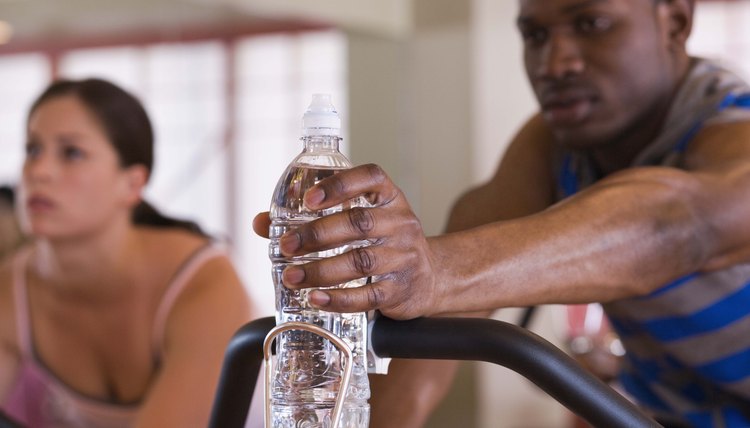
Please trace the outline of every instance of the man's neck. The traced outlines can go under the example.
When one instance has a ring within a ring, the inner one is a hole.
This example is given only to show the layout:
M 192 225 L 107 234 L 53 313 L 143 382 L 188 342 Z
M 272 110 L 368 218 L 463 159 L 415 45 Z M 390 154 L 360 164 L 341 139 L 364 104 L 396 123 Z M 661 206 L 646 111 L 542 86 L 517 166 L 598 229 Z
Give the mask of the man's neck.
M 669 93 L 641 115 L 630 128 L 621 133 L 617 140 L 606 146 L 592 149 L 590 153 L 595 166 L 600 175 L 604 176 L 629 167 L 638 155 L 659 136 L 667 119 L 673 101 L 683 84 L 696 60 L 686 57 L 684 63 L 678 65 L 674 75 L 679 77 Z

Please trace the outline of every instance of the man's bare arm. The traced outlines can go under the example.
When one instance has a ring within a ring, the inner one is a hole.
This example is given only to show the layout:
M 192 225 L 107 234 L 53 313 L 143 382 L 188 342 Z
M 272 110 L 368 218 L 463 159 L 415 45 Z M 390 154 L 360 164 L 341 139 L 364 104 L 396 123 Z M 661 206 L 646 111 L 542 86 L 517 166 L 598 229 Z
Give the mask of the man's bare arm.
M 718 268 L 747 258 L 750 235 L 750 123 L 715 125 L 700 132 L 689 149 L 689 170 L 661 167 L 636 168 L 616 173 L 574 196 L 539 213 L 509 221 L 501 221 L 463 231 L 426 239 L 417 221 L 393 223 L 391 215 L 408 220 L 409 207 L 401 193 L 376 166 L 357 167 L 324 181 L 306 193 L 306 204 L 318 210 L 365 193 L 379 206 L 364 212 L 336 214 L 307 224 L 281 238 L 282 252 L 287 255 L 302 254 L 356 239 L 374 239 L 378 244 L 350 254 L 286 269 L 283 276 L 287 288 L 317 287 L 367 275 L 380 275 L 382 279 L 364 288 L 311 292 L 309 301 L 324 309 L 338 311 L 360 311 L 376 308 L 396 319 L 459 311 L 485 310 L 502 307 L 540 304 L 605 301 L 648 293 L 665 283 L 690 272 Z
M 660 167 L 636 168 L 614 174 L 579 194 L 538 214 L 513 221 L 502 222 L 432 239 L 428 242 L 441 269 L 440 279 L 451 281 L 437 286 L 446 293 L 435 310 L 444 311 L 457 307 L 477 309 L 548 303 L 573 303 L 611 300 L 648 293 L 670 281 L 691 272 L 717 269 L 749 260 L 750 226 L 750 123 L 716 125 L 706 129 L 696 138 L 687 154 L 687 170 Z M 471 251 L 470 263 L 458 260 L 455 254 Z M 503 280 L 490 285 L 488 281 L 498 278 Z
M 528 122 L 511 144 L 494 176 L 488 182 L 466 192 L 453 206 L 446 228 L 447 232 L 459 231 L 496 221 L 518 217 L 541 211 L 551 203 L 553 186 L 549 163 L 551 137 L 536 116 Z M 448 393 L 459 365 L 458 361 L 428 360 L 393 360 L 387 376 L 371 376 L 372 397 L 371 402 L 372 409 L 371 428 L 392 427 L 395 420 L 401 428 L 421 428 Z M 459 314 L 463 316 L 488 317 L 492 311 Z

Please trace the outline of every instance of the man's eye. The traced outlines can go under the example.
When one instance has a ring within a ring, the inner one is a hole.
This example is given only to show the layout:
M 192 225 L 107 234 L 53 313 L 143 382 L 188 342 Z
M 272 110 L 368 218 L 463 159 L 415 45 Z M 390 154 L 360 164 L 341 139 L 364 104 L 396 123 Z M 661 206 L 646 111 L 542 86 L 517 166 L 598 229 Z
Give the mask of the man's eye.
M 612 25 L 612 21 L 606 17 L 599 16 L 595 17 L 583 17 L 577 20 L 576 25 L 579 32 L 586 33 L 593 33 L 602 32 L 608 30 Z
M 533 44 L 537 45 L 545 42 L 547 38 L 547 31 L 543 29 L 539 28 L 532 28 L 528 29 L 523 29 L 521 32 L 523 38 L 526 43 Z

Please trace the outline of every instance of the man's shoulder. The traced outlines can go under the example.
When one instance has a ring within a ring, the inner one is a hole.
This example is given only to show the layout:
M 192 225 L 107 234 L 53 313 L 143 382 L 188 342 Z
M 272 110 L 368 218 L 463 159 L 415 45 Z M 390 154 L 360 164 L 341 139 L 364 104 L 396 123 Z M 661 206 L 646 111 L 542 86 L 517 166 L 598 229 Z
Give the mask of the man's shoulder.
M 750 160 L 750 116 L 746 121 L 718 122 L 705 127 L 698 133 L 685 152 L 685 165 L 690 169 L 699 168 L 709 163 L 746 161 Z

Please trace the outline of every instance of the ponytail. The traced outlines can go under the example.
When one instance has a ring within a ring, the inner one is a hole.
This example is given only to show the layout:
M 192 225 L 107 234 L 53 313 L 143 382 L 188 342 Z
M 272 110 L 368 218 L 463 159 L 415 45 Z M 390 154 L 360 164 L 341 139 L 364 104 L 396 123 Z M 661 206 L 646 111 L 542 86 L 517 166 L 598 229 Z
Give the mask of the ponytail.
M 143 200 L 134 208 L 132 215 L 132 222 L 137 225 L 151 226 L 159 228 L 180 228 L 195 234 L 206 237 L 208 236 L 200 227 L 197 223 L 190 221 L 168 217 L 159 212 L 155 207 Z

